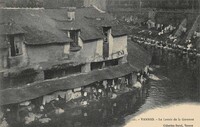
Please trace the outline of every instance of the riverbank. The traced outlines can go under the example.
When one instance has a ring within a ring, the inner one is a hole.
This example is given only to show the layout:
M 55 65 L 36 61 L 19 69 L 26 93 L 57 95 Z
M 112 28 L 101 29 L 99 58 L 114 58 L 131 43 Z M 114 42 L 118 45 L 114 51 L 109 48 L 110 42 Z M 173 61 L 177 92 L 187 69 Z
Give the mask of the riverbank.
M 20 123 L 16 121 L 15 113 L 11 107 L 6 107 L 5 112 L 5 117 L 10 126 L 20 126 L 18 127 L 25 126 L 47 126 L 49 127 L 57 125 L 62 126 L 66 125 L 73 126 L 76 124 L 81 124 L 81 126 L 88 126 L 90 120 L 96 124 L 96 120 L 92 121 L 95 114 L 100 115 L 99 113 L 101 113 L 103 120 L 108 122 L 104 124 L 110 124 L 114 121 L 118 121 L 120 117 L 122 117 L 121 113 L 126 111 L 132 109 L 134 104 L 142 97 L 144 87 L 145 87 L 144 82 L 142 86 L 135 85 L 131 87 L 126 86 L 125 84 L 120 87 L 110 87 L 113 88 L 110 92 L 106 92 L 103 88 L 98 88 L 96 92 L 98 93 L 94 96 L 90 96 L 90 92 L 88 92 L 82 96 L 67 102 L 60 98 L 52 101 L 48 104 L 43 105 L 43 109 L 37 110 L 27 102 L 22 106 L 18 105 L 22 108 L 15 110 L 20 111 L 19 116 Z M 66 117 L 68 123 L 60 123 L 60 121 L 64 121 Z M 113 114 L 116 117 L 112 118 Z M 132 98 L 126 98 L 128 97 L 134 97 Z M 124 106 L 122 109 L 122 103 Z M 110 120 L 107 119 L 109 116 Z M 126 104 L 131 102 L 131 104 Z
M 191 104 L 198 104 L 199 106 L 200 101 L 200 97 L 199 93 L 198 86 L 196 83 L 196 78 L 194 75 L 194 71 L 189 68 L 188 68 L 186 64 L 179 64 L 183 61 L 179 61 L 179 63 L 176 63 L 176 61 L 166 62 L 159 62 L 160 59 L 157 57 L 163 57 L 156 55 L 158 56 L 153 56 L 154 58 L 156 57 L 158 58 L 153 60 L 155 64 L 153 68 L 154 68 L 154 75 L 156 75 L 161 80 L 151 80 L 149 81 L 149 85 L 150 87 L 148 96 L 146 99 L 144 104 L 140 106 L 136 113 L 125 117 L 126 121 L 126 124 L 129 124 L 130 120 L 138 118 L 141 114 L 145 114 L 149 111 L 153 111 L 158 108 L 160 109 L 167 108 L 172 106 L 177 105 Z M 188 113 L 189 112 L 193 111 L 188 109 Z M 173 118 L 174 116 L 176 114 L 173 114 Z
M 101 127 L 115 127 L 122 126 L 127 123 L 126 118 L 131 118 L 148 110 L 153 109 L 158 107 L 167 106 L 174 104 L 179 104 L 187 102 L 189 103 L 194 102 L 199 102 L 198 98 L 199 96 L 197 91 L 198 91 L 195 87 L 195 81 L 193 76 L 192 78 L 192 71 L 187 68 L 186 64 L 180 64 L 181 62 L 174 64 L 176 62 L 160 62 L 161 58 L 158 58 L 163 56 L 156 55 L 154 60 L 153 67 L 154 72 L 153 73 L 159 80 L 154 79 L 150 79 L 147 85 L 141 89 L 140 96 L 134 92 L 131 91 L 121 95 L 114 99 L 105 98 L 98 101 L 91 102 L 87 107 L 82 107 L 70 108 L 69 105 L 63 114 L 57 115 L 52 115 L 50 123 L 43 123 L 37 122 L 31 125 L 25 125 L 27 126 L 36 127 L 34 126 L 51 127 L 62 127 L 66 126 L 71 127 L 92 127 L 96 126 Z
M 4 114 L 1 118 L 1 120 L 6 122 L 7 126 L 15 126 L 13 127 L 20 126 L 18 127 L 25 126 L 43 126 L 43 123 L 49 127 L 51 124 L 55 126 L 55 123 L 59 122 L 62 118 L 64 113 L 66 118 L 71 118 L 74 114 L 71 110 L 74 110 L 75 114 L 78 113 L 78 117 L 83 116 L 87 119 L 88 113 L 83 112 L 90 107 L 104 103 L 108 101 L 113 102 L 117 101 L 119 97 L 130 93 L 134 94 L 134 104 L 140 98 L 145 85 L 148 79 L 149 73 L 149 67 L 142 66 L 149 63 L 150 58 L 147 58 L 144 63 L 142 60 L 138 62 L 134 61 L 135 66 L 127 69 L 128 66 L 119 70 L 117 66 L 108 69 L 104 69 L 100 71 L 107 71 L 107 73 L 103 73 L 101 77 L 94 77 L 99 79 L 99 82 L 89 83 L 85 82 L 87 81 L 89 82 L 95 78 L 87 78 L 83 80 L 85 85 L 83 87 L 71 89 L 53 90 L 57 92 L 53 92 L 47 95 L 43 93 L 40 97 L 33 99 L 28 99 L 27 101 L 25 97 L 31 97 L 29 96 L 22 96 L 22 93 L 18 92 L 16 93 L 24 100 L 18 100 L 18 103 L 11 103 L 7 100 L 0 100 L 5 103 L 2 107 L 2 113 Z M 142 49 L 138 46 L 133 50 L 139 51 Z M 144 52 L 141 57 L 148 57 Z M 133 58 L 137 58 L 137 54 L 134 54 Z M 13 99 L 12 96 L 7 96 L 7 98 Z M 113 104 L 112 107 L 116 108 L 116 104 Z M 27 88 L 35 86 L 29 85 Z M 44 83 L 43 85 L 44 89 L 46 87 Z M 41 89 L 41 87 L 37 87 L 37 89 Z M 139 63 L 143 62 L 143 65 Z M 21 90 L 18 87 L 17 90 Z M 114 109 L 111 109 L 112 113 Z M 136 69 L 135 71 L 131 69 Z M 34 91 L 37 93 L 39 91 Z M 113 121 L 118 121 L 117 119 Z M 10 92 L 12 89 L 9 89 Z M 77 118 L 74 118 L 75 121 Z M 13 88 L 15 92 L 16 90 Z M 58 116 L 62 116 L 61 118 Z
M 189 58 L 193 59 L 197 59 L 197 57 L 200 57 L 200 53 L 195 49 L 190 49 L 181 45 L 175 44 L 164 43 L 165 41 L 166 40 L 160 41 L 155 39 L 139 37 L 140 36 L 135 36 L 131 39 L 133 39 L 133 41 L 141 45 L 143 45 L 143 47 L 144 47 L 152 53 L 154 51 L 150 49 L 158 49 L 162 50 L 166 52 L 173 53 L 188 57 Z

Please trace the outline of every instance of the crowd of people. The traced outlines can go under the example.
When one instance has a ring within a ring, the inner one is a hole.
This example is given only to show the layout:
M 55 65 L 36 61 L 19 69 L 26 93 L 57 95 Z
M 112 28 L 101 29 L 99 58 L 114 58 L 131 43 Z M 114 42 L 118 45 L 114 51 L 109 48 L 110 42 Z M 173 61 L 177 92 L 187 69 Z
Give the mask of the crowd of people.
M 118 78 L 111 80 L 105 80 L 93 83 L 89 85 L 80 88 L 70 89 L 72 90 L 61 91 L 55 92 L 49 95 L 46 95 L 42 97 L 32 100 L 24 102 L 21 103 L 14 106 L 8 106 L 4 108 L 5 117 L 3 118 L 11 119 L 12 116 L 14 116 L 14 111 L 12 110 L 16 110 L 16 118 L 19 123 L 19 121 L 25 124 L 29 124 L 36 120 L 41 121 L 41 123 L 49 122 L 51 120 L 50 117 L 52 114 L 57 115 L 64 113 L 66 109 L 70 108 L 83 107 L 81 108 L 87 107 L 92 103 L 101 101 L 107 99 L 115 100 L 116 98 L 125 93 L 132 92 L 130 93 L 138 92 L 146 82 L 148 78 L 149 72 L 148 67 L 146 67 L 145 70 L 140 72 L 137 75 L 133 74 L 135 75 L 135 79 L 132 78 L 132 74 L 127 75 L 123 77 Z M 11 123 L 15 121 L 10 121 Z
M 144 47 L 151 47 L 165 50 L 166 51 L 174 53 L 178 53 L 184 55 L 188 55 L 189 58 L 194 59 L 198 56 L 199 56 L 199 53 L 195 46 L 194 42 L 199 38 L 197 34 L 193 34 L 193 35 L 190 40 L 186 40 L 185 42 L 181 42 L 180 38 L 179 38 L 174 35 L 175 31 L 177 31 L 177 27 L 175 27 L 171 25 L 165 26 L 161 24 L 157 25 L 153 30 L 142 30 L 138 32 L 132 36 L 132 41 L 137 43 L 140 44 L 144 45 Z M 185 33 L 185 29 L 183 27 L 182 30 L 183 34 Z

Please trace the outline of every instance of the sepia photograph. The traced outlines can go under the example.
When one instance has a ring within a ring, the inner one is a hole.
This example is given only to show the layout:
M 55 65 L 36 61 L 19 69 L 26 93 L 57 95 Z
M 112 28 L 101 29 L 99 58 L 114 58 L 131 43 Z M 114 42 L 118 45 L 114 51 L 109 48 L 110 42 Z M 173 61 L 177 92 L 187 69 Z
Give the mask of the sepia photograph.
M 0 127 L 200 127 L 200 0 L 0 0 Z

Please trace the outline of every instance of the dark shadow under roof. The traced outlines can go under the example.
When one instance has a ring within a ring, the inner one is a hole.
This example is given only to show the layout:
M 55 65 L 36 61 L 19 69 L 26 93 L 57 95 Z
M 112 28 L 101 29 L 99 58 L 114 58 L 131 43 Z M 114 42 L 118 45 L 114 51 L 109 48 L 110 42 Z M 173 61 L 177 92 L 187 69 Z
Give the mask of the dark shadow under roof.
M 48 80 L 44 81 L 31 83 L 29 86 L 26 86 L 18 88 L 12 88 L 1 90 L 0 91 L 0 97 L 1 97 L 0 101 L 0 105 L 4 105 L 18 103 L 28 100 L 34 99 L 48 94 L 54 92 L 61 90 L 65 90 L 70 89 L 77 88 L 91 84 L 95 82 L 100 81 L 107 79 L 111 79 L 119 77 L 124 76 L 138 70 L 137 68 L 131 66 L 131 65 L 127 63 L 125 64 L 119 65 L 100 70 L 92 71 L 88 73 L 84 73 L 76 75 L 61 78 L 57 79 Z

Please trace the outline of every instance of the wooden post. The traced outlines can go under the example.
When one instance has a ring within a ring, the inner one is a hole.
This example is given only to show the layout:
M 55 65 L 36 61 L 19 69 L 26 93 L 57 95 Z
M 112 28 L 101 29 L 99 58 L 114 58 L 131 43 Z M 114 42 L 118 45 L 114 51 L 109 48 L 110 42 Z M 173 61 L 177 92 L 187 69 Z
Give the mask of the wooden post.
M 91 71 L 91 64 L 89 63 L 85 63 L 87 64 L 83 65 L 81 69 L 82 73 L 86 73 Z

